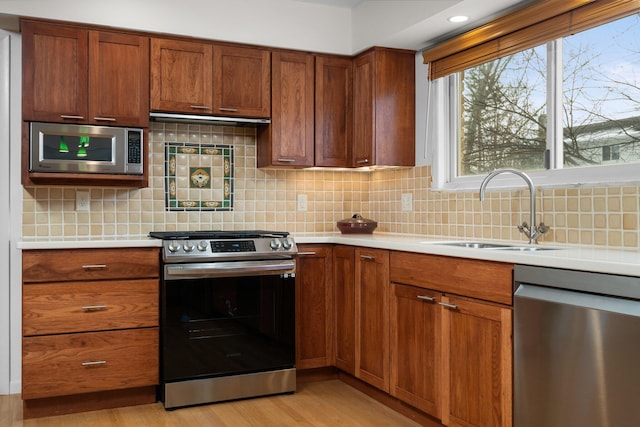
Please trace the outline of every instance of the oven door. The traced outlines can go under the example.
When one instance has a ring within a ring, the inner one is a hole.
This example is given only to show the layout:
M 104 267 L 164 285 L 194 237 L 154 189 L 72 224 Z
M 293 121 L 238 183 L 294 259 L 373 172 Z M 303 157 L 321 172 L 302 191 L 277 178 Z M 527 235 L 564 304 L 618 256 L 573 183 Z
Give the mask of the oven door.
M 162 324 L 162 383 L 269 371 L 293 368 L 295 363 L 295 260 L 278 260 L 274 261 L 261 261 L 172 264 L 165 265 L 161 296 Z

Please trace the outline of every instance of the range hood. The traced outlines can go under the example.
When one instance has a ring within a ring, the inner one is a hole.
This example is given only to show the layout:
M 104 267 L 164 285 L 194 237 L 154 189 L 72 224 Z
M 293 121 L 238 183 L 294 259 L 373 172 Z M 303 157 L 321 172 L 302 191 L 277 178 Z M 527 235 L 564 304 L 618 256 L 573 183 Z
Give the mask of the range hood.
M 172 113 L 150 112 L 150 121 L 177 123 L 205 124 L 221 126 L 239 126 L 254 127 L 258 125 L 266 125 L 271 123 L 270 119 L 258 118 L 227 117 L 221 116 L 195 115 Z

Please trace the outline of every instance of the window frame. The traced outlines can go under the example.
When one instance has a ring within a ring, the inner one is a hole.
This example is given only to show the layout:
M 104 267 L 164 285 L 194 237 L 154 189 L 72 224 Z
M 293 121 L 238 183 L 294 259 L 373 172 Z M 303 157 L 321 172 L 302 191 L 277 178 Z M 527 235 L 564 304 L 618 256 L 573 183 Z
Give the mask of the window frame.
M 547 147 L 549 154 L 548 169 L 541 171 L 525 171 L 537 185 L 543 187 L 611 185 L 640 182 L 640 163 L 602 165 L 567 168 L 563 167 L 562 105 L 563 99 L 561 84 L 562 80 L 562 65 L 562 44 L 556 39 L 547 42 L 547 82 L 547 116 L 548 120 Z M 446 112 L 445 116 L 436 122 L 442 125 L 446 128 L 431 133 L 432 153 L 432 189 L 448 191 L 469 191 L 478 189 L 485 175 L 463 176 L 456 176 L 458 159 L 457 152 L 459 145 L 459 91 L 458 72 L 428 82 L 431 92 L 431 85 L 444 85 L 447 95 L 433 100 L 437 104 L 430 106 Z M 519 178 L 509 174 L 503 174 L 496 177 L 490 186 L 495 189 L 508 189 L 522 187 L 522 182 Z M 609 21 L 600 23 L 606 25 Z

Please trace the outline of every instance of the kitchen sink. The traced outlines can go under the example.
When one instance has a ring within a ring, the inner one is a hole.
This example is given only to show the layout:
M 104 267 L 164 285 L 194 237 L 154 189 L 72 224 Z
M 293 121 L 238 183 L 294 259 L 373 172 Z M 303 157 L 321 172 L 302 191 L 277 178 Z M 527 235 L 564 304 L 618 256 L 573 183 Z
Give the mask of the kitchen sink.
M 506 250 L 511 251 L 532 252 L 563 249 L 558 247 L 554 247 L 530 245 L 522 245 L 503 243 L 472 241 L 439 242 L 435 242 L 425 241 L 421 244 L 444 246 L 467 248 L 489 250 Z
M 496 243 L 482 242 L 421 242 L 424 244 L 460 247 L 466 248 L 483 249 L 501 249 L 511 247 L 511 245 L 507 244 Z

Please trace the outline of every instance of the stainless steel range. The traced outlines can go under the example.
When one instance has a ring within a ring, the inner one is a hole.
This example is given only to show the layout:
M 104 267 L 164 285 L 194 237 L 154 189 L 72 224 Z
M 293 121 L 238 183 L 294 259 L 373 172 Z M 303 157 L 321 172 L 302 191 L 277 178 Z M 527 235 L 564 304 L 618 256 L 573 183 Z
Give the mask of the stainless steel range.
M 163 239 L 161 301 L 161 398 L 166 409 L 228 400 L 274 394 L 294 392 L 296 384 L 295 365 L 295 279 L 297 246 L 288 232 L 257 231 L 217 231 L 151 232 L 149 236 Z

